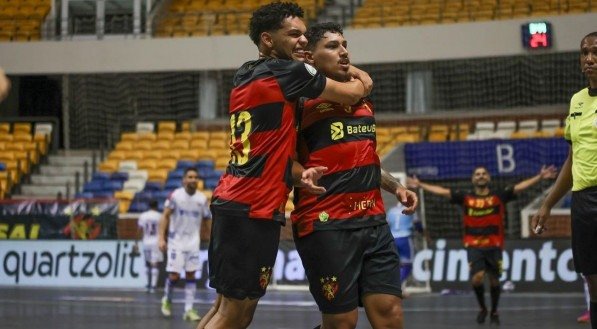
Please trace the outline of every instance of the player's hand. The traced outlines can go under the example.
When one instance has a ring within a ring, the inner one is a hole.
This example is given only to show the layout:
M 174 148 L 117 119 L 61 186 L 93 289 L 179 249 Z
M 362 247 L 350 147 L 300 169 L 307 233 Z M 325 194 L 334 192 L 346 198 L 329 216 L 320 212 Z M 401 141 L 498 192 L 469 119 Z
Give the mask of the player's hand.
M 416 189 L 420 187 L 420 180 L 415 176 L 411 176 L 413 177 L 407 177 L 406 182 L 407 187 L 411 188 Z
M 418 205 L 418 198 L 416 193 L 402 186 L 399 186 L 396 191 L 396 196 L 398 200 L 405 208 L 401 213 L 409 215 L 414 213 Z
M 540 175 L 541 179 L 552 179 L 556 178 L 558 172 L 557 171 L 556 167 L 553 165 L 551 165 L 548 167 L 544 165 L 543 165 L 540 171 Z
M 306 189 L 309 193 L 313 194 L 318 195 L 322 194 L 326 192 L 325 188 L 317 185 L 319 180 L 323 175 L 328 168 L 326 167 L 319 166 L 317 167 L 313 167 L 303 170 L 301 178 L 302 187 Z
M 541 234 L 548 229 L 547 228 L 546 224 L 548 217 L 549 219 L 551 209 L 546 208 L 542 206 L 532 218 L 531 223 L 534 233 L 539 235 L 540 234 Z
M 160 251 L 165 252 L 166 252 L 167 248 L 167 244 L 165 240 L 160 238 L 158 241 L 158 247 Z
M 351 65 L 348 72 L 351 77 L 360 81 L 363 83 L 365 90 L 365 95 L 363 96 L 367 96 L 371 93 L 373 86 L 373 81 L 367 72 L 364 71 L 352 65 Z

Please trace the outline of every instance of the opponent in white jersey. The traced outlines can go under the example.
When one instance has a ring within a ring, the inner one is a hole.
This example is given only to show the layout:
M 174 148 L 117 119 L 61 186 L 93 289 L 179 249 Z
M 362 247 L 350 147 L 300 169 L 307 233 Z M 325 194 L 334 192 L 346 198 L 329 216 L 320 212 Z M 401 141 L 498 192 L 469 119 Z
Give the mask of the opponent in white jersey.
M 142 237 L 143 253 L 145 261 L 147 278 L 148 282 L 147 287 L 149 292 L 152 293 L 155 291 L 159 274 L 159 263 L 163 261 L 163 254 L 158 247 L 158 225 L 162 214 L 157 211 L 158 205 L 157 201 L 153 200 L 149 202 L 150 210 L 141 213 L 138 219 L 138 223 L 137 240 L 138 240 Z M 137 242 L 134 249 L 138 250 Z
M 197 186 L 198 173 L 195 168 L 186 168 L 183 178 L 183 187 L 174 190 L 166 201 L 163 215 L 160 221 L 158 244 L 161 251 L 167 251 L 167 265 L 166 270 L 169 274 L 165 284 L 165 293 L 162 299 L 162 315 L 171 316 L 171 299 L 173 287 L 180 277 L 179 273 L 184 270 L 186 282 L 185 287 L 185 312 L 182 319 L 197 321 L 201 318 L 192 307 L 196 289 L 195 272 L 200 269 L 199 254 L 200 232 L 201 221 L 211 219 L 211 214 L 209 210 L 208 201 L 204 194 L 196 190 Z M 168 234 L 166 240 L 166 230 Z

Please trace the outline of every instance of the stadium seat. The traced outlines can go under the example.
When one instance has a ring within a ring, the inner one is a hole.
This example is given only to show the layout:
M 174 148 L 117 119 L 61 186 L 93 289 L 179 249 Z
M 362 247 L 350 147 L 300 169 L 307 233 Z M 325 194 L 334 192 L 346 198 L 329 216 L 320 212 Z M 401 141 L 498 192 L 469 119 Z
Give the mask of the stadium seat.
M 495 137 L 504 139 L 509 138 L 516 129 L 516 122 L 514 121 L 500 121 L 497 123 L 497 127 L 495 133 Z
M 176 131 L 176 122 L 174 121 L 159 121 L 158 124 L 158 135 L 162 134 L 163 133 L 175 133 Z
M 136 125 L 136 131 L 139 135 L 139 137 L 142 137 L 140 136 L 148 133 L 153 134 L 155 129 L 155 126 L 153 122 L 138 122 Z
M 180 150 L 179 153 L 179 159 L 182 160 L 187 160 L 194 161 L 198 159 L 201 153 L 201 151 L 197 149 L 188 149 L 186 150 Z
M 20 122 L 22 123 L 15 123 L 13 126 L 12 133 L 15 134 L 24 134 L 31 135 L 31 124 L 29 123 L 24 123 Z
M 133 160 L 127 160 L 123 161 L 120 161 L 118 168 L 118 171 L 123 172 L 129 172 L 135 170 L 137 170 L 137 162 Z
M 10 124 L 8 123 L 0 123 L 0 135 L 5 134 L 9 134 L 10 132 Z
M 138 139 L 138 134 L 133 132 L 127 132 L 121 134 L 121 141 L 127 141 L 136 142 Z
M 119 160 L 117 159 L 107 159 L 99 165 L 99 170 L 105 172 L 114 172 L 119 169 L 118 168 L 119 164 Z

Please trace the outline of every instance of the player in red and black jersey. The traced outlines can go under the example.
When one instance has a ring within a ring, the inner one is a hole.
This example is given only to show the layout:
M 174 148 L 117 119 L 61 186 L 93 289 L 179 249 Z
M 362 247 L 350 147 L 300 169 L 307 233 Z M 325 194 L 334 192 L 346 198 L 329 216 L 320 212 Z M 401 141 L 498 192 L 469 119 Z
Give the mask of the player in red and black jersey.
M 317 183 L 326 190 L 323 194 L 314 194 L 303 188 L 295 189 L 295 209 L 291 216 L 296 246 L 305 268 L 311 292 L 322 314 L 322 328 L 356 328 L 358 314 L 357 307 L 363 305 L 373 328 L 402 328 L 400 269 L 399 259 L 386 218 L 380 188 L 384 188 L 393 193 L 408 206 L 408 212 L 412 212 L 416 206 L 416 195 L 402 186 L 392 177 L 380 168 L 380 160 L 376 152 L 375 121 L 372 102 L 364 98 L 353 106 L 316 98 L 303 101 L 299 138 L 298 157 L 300 163 L 306 168 L 326 166 L 327 170 Z M 349 72 L 350 62 L 342 28 L 337 23 L 320 23 L 309 27 L 306 36 L 308 40 L 307 62 L 312 64 L 329 78 L 339 81 L 347 81 L 351 79 Z
M 310 65 L 302 62 L 307 41 L 303 35 L 306 29 L 302 19 L 303 11 L 297 4 L 277 2 L 263 6 L 254 12 L 250 22 L 250 37 L 257 46 L 260 58 L 243 64 L 234 77 L 234 87 L 230 94 L 231 159 L 225 173 L 213 193 L 212 206 L 213 223 L 209 248 L 209 266 L 210 284 L 219 294 L 214 305 L 199 324 L 198 328 L 245 328 L 250 324 L 259 298 L 264 295 L 271 276 L 278 249 L 280 227 L 284 220 L 283 210 L 292 184 L 302 184 L 309 190 L 315 193 L 324 190 L 313 184 L 325 168 L 321 167 L 304 170 L 299 164 L 292 161 L 296 147 L 296 103 L 300 97 L 317 97 L 353 105 L 370 92 L 372 83 L 367 74 L 355 68 L 351 71 L 355 79 L 342 83 L 326 78 Z
M 472 286 L 481 309 L 477 316 L 477 323 L 484 323 L 488 313 L 484 298 L 484 279 L 486 273 L 490 283 L 491 306 L 490 321 L 499 325 L 499 317 L 497 311 L 500 293 L 499 279 L 502 271 L 502 254 L 504 243 L 504 232 L 505 204 L 515 198 L 515 195 L 544 179 L 551 179 L 558 175 L 554 166 L 543 166 L 537 175 L 522 181 L 513 186 L 509 186 L 500 191 L 494 192 L 489 189 L 490 177 L 488 170 L 484 167 L 480 166 L 474 169 L 471 180 L 473 185 L 474 191 L 453 191 L 447 188 L 422 182 L 415 177 L 408 179 L 408 185 L 450 199 L 450 202 L 462 206 L 463 210 L 463 242 L 466 249 L 470 269 Z

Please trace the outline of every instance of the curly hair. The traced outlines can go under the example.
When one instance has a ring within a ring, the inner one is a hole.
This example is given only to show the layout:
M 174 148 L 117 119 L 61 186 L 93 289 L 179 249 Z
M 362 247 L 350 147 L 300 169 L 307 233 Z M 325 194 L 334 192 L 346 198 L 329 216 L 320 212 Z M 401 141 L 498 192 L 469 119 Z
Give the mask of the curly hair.
M 294 17 L 303 18 L 304 13 L 302 8 L 298 4 L 289 2 L 274 2 L 263 6 L 254 11 L 249 24 L 249 35 L 252 41 L 257 45 L 259 45 L 260 37 L 261 33 L 268 31 L 273 31 L 281 28 L 284 20 L 288 17 Z
M 317 23 L 309 27 L 306 32 L 305 36 L 308 41 L 307 47 L 309 50 L 313 50 L 315 46 L 323 37 L 326 32 L 335 33 L 343 35 L 343 29 L 341 25 L 337 23 L 333 22 L 326 22 L 322 23 Z

